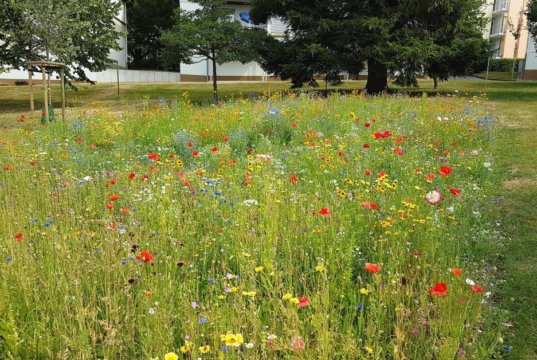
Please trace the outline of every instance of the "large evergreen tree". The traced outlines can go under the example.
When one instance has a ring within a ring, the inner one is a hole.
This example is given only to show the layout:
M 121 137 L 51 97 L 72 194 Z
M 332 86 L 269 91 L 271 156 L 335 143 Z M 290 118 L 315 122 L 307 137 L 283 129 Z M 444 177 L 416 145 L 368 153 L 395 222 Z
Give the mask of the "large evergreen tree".
M 533 37 L 534 40 L 537 48 L 537 0 L 531 0 L 528 4 L 527 13 L 528 30 Z
M 117 41 L 120 34 L 115 29 L 113 20 L 120 7 L 120 3 L 116 3 L 109 0 L 87 0 L 83 1 L 73 0 L 0 0 L 0 65 L 6 65 L 15 68 L 24 68 L 27 60 L 49 60 L 62 62 L 69 65 L 67 77 L 90 81 L 85 74 L 84 69 L 95 71 L 103 70 L 112 62 L 108 57 L 111 49 L 120 49 Z
M 322 66 L 310 66 L 290 65 L 294 62 L 302 63 L 304 56 L 307 60 L 304 64 L 330 64 L 331 69 L 339 69 L 355 72 L 363 62 L 367 62 L 368 78 L 366 89 L 369 93 L 379 93 L 387 88 L 387 78 L 388 70 L 394 70 L 407 83 L 414 81 L 417 72 L 424 72 L 432 61 L 440 59 L 442 53 L 446 54 L 445 48 L 451 48 L 455 42 L 480 37 L 479 30 L 483 23 L 480 9 L 482 0 L 441 0 L 432 1 L 410 0 L 364 0 L 354 1 L 338 0 L 313 2 L 302 0 L 253 0 L 252 16 L 255 21 L 264 21 L 271 17 L 281 17 L 289 24 L 289 33 L 282 43 L 264 52 L 278 53 L 281 65 L 276 67 L 276 73 L 280 75 L 290 66 L 294 66 L 300 72 L 288 76 L 293 78 L 302 76 L 300 71 L 306 69 L 311 72 L 330 71 Z M 273 64 L 271 56 L 265 56 L 261 64 L 270 70 Z M 284 51 L 285 46 L 294 47 L 301 43 L 298 57 L 290 50 Z M 471 27 L 472 31 L 468 31 L 467 26 Z M 283 54 L 289 54 L 285 59 Z
M 174 10 L 179 8 L 179 0 L 130 0 L 127 4 L 127 15 L 129 32 L 128 41 L 129 67 L 135 69 L 162 69 L 165 65 L 161 57 L 161 53 L 164 46 L 160 40 L 161 35 L 163 30 L 170 29 L 174 22 L 173 19 Z
M 172 64 L 179 62 L 189 64 L 209 59 L 212 65 L 214 101 L 218 104 L 217 65 L 233 61 L 244 63 L 258 59 L 252 45 L 256 29 L 246 29 L 239 23 L 229 19 L 229 10 L 223 7 L 225 0 L 198 0 L 199 9 L 192 11 L 187 11 L 180 9 L 176 12 L 172 28 L 164 32 L 161 39 L 165 46 L 164 55 L 166 60 Z

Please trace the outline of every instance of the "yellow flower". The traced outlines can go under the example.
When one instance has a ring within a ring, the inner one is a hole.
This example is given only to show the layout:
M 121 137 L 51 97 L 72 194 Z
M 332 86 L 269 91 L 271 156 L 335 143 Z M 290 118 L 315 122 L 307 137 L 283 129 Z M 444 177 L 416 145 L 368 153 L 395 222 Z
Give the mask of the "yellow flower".
M 178 359 L 178 355 L 172 352 L 170 353 L 165 354 L 164 359 L 165 360 L 176 360 Z
M 298 304 L 300 302 L 298 298 L 294 297 L 295 298 L 291 298 L 289 301 L 293 304 Z
M 367 353 L 371 354 L 373 353 L 373 349 L 370 347 L 366 347 L 368 346 L 364 347 L 364 349 L 365 349 Z
M 242 294 L 244 296 L 253 297 L 257 294 L 256 293 L 255 291 L 251 291 L 247 292 L 248 291 L 243 291 Z
M 181 348 L 180 349 L 182 353 L 186 353 L 190 351 L 193 345 L 193 343 L 189 341 L 186 341 L 185 345 L 181 346 Z
M 255 268 L 255 272 L 259 273 L 260 272 L 261 272 L 265 269 L 263 268 L 265 267 L 259 266 Z
M 241 334 L 236 334 L 228 333 L 224 335 L 221 335 L 221 340 L 226 343 L 224 344 L 227 346 L 239 347 L 243 342 L 243 338 Z
M 210 346 L 207 345 L 199 347 L 199 351 L 204 354 L 207 353 L 209 353 L 211 349 Z
M 289 293 L 285 293 L 287 294 L 283 295 L 282 299 L 287 301 L 291 299 L 292 297 L 293 296 Z
M 231 290 L 233 292 L 237 292 L 239 290 L 238 287 L 232 287 Z
M 368 295 L 369 294 L 369 290 L 368 290 L 365 288 L 361 288 L 360 290 L 360 294 L 364 295 Z
M 326 268 L 324 264 L 318 264 L 315 268 L 316 271 L 319 272 L 323 272 L 327 269 Z

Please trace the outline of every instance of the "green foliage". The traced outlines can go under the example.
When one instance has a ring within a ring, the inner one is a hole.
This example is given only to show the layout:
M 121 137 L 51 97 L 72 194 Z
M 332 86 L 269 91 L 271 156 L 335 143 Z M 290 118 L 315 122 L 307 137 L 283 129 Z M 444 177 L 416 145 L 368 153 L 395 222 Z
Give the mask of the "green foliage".
M 537 46 L 537 0 L 530 0 L 530 1 L 527 6 L 527 10 L 526 14 L 527 18 L 527 25 L 529 33 L 532 35 L 535 43 L 536 48 Z
M 489 70 L 489 71 L 494 72 L 511 72 L 514 68 L 514 72 L 518 72 L 519 70 L 520 61 L 524 59 L 518 59 L 500 58 L 490 59 Z M 486 71 L 486 67 L 482 70 Z
M 127 5 L 128 31 L 129 29 L 128 40 L 129 68 L 137 69 L 162 69 L 166 65 L 161 57 L 161 53 L 164 46 L 160 40 L 161 35 L 163 30 L 169 29 L 173 24 L 173 11 L 179 7 L 179 0 L 131 0 Z
M 387 88 L 387 71 L 397 75 L 399 84 L 417 85 L 416 77 L 425 73 L 444 78 L 451 75 L 469 72 L 476 59 L 481 59 L 486 48 L 486 43 L 482 38 L 480 30 L 485 25 L 481 10 L 482 0 L 456 0 L 427 2 L 419 1 L 389 1 L 385 2 L 365 1 L 350 2 L 346 1 L 314 2 L 299 0 L 254 0 L 251 14 L 255 21 L 263 21 L 272 17 L 282 17 L 289 25 L 289 32 L 282 42 L 267 40 L 260 52 L 264 69 L 285 78 L 291 78 L 295 86 L 300 86 L 315 74 L 345 70 L 351 73 L 359 72 L 367 60 L 369 77 L 366 90 L 375 94 Z M 463 50 L 464 59 L 457 58 Z
M 208 59 L 212 62 L 213 76 L 213 83 L 215 95 L 215 101 L 218 101 L 217 92 L 217 81 L 216 64 L 222 64 L 227 62 L 236 61 L 246 63 L 257 58 L 252 46 L 255 30 L 242 27 L 240 23 L 228 20 L 229 11 L 224 8 L 225 0 L 200 0 L 195 2 L 201 7 L 193 11 L 177 10 L 174 19 L 174 24 L 170 29 L 163 32 L 161 40 L 165 45 L 164 58 L 170 64 L 175 64 L 179 62 L 190 64 Z
M 62 62 L 69 65 L 68 78 L 75 78 L 89 81 L 83 69 L 94 71 L 104 70 L 110 62 L 108 58 L 110 49 L 119 49 L 117 41 L 120 34 L 115 31 L 113 19 L 120 7 L 120 3 L 107 0 L 89 0 L 85 1 L 71 0 L 0 0 L 0 65 L 8 65 L 17 68 L 24 68 L 27 60 L 49 60 Z

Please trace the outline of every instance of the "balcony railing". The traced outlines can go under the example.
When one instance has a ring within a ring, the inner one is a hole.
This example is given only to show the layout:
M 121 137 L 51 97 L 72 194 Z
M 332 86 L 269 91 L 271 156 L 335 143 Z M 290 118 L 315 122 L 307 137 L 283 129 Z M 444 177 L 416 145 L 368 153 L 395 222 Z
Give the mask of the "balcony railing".
M 507 0 L 496 0 L 494 5 L 493 14 L 495 13 L 499 13 L 507 11 L 509 7 L 509 1 Z

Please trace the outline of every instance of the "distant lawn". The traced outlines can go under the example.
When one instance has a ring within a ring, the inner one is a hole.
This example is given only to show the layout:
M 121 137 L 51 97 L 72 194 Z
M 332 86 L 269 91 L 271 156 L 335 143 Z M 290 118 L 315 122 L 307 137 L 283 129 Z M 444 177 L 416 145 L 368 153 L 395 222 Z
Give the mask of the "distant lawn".
M 518 73 L 516 72 L 513 73 L 509 72 L 489 72 L 488 75 L 488 79 L 491 80 L 509 81 L 516 80 L 518 77 Z M 473 75 L 477 77 L 485 79 L 487 78 L 487 73 L 485 72 L 480 72 Z

